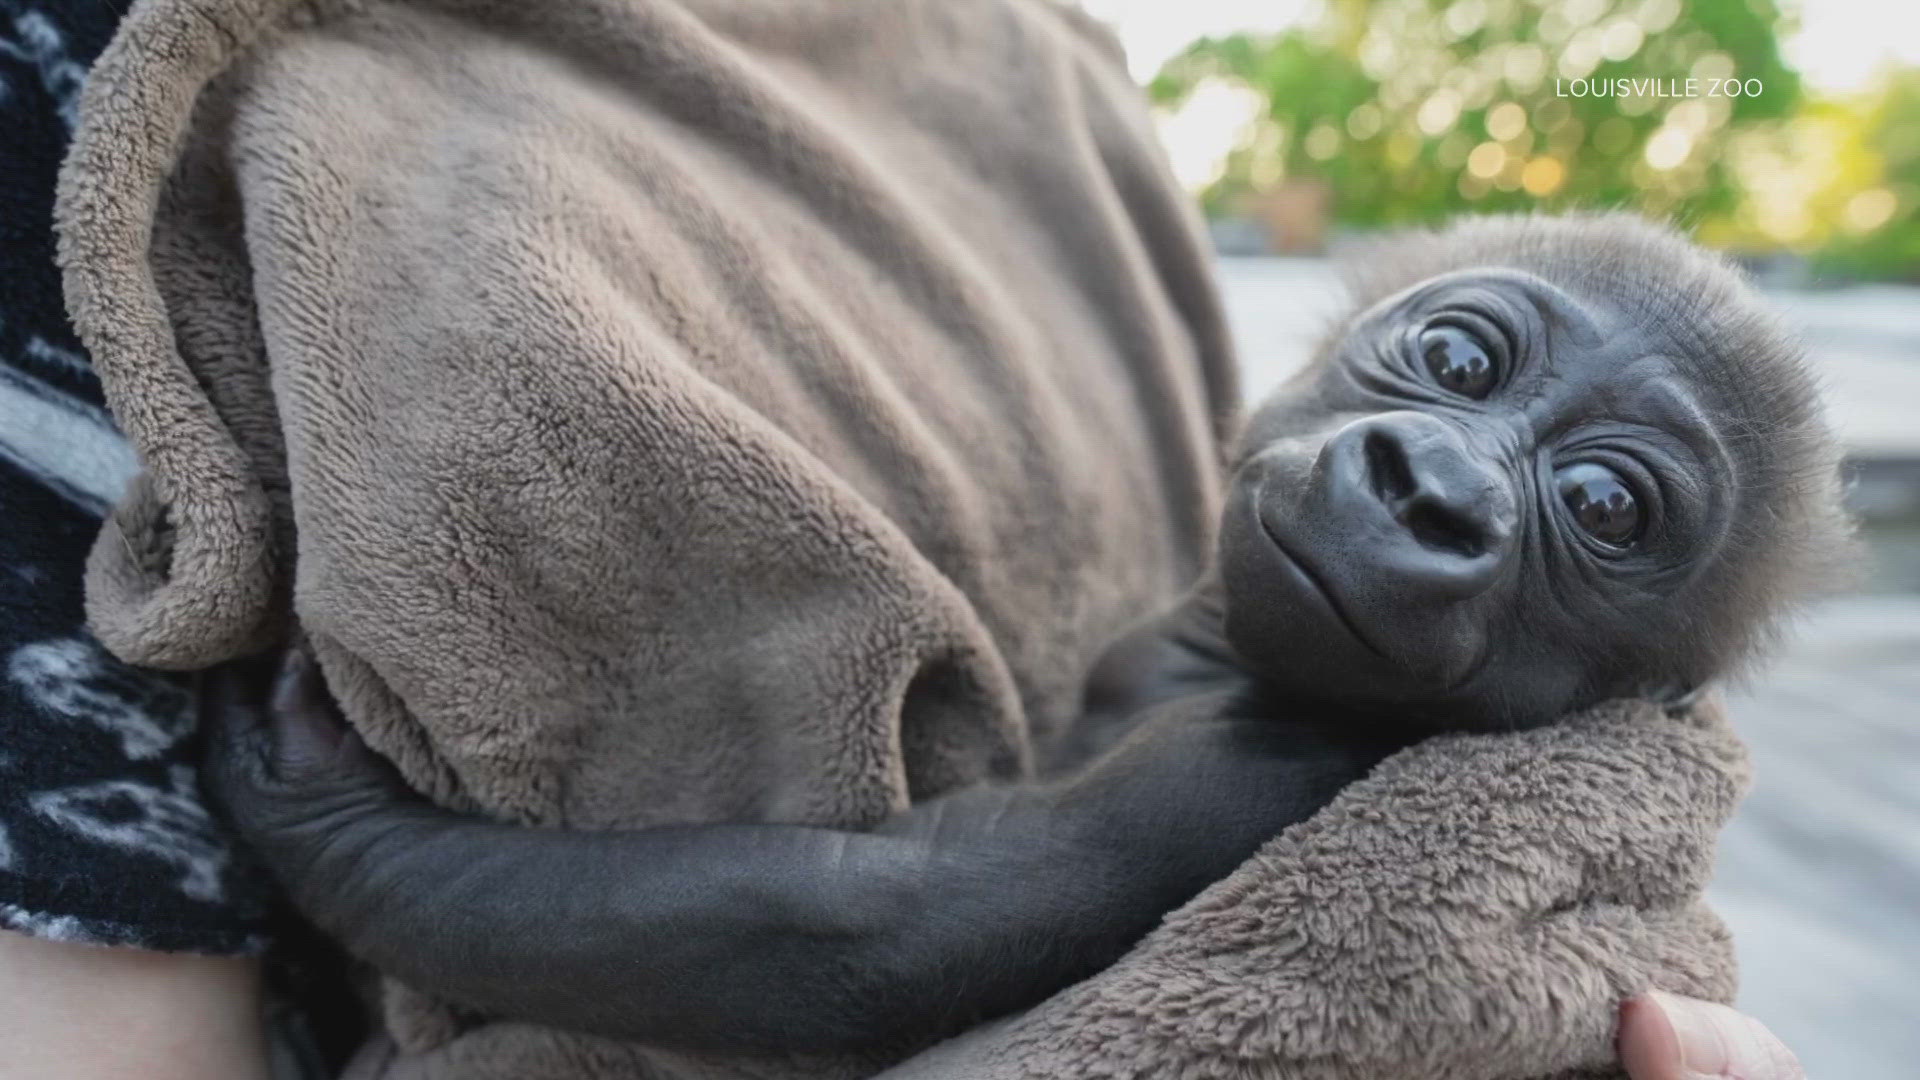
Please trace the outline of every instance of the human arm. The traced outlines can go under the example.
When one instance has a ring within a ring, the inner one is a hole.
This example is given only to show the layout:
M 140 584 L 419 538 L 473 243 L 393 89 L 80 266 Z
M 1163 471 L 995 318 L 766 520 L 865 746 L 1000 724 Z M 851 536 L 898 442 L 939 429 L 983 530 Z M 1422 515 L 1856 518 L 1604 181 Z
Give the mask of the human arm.
M 777 825 L 708 825 L 591 834 L 524 828 L 453 813 L 420 801 L 336 719 L 314 668 L 296 660 L 269 691 L 264 677 L 226 673 L 208 685 L 206 723 L 222 733 L 211 773 L 241 828 L 286 885 L 295 903 L 357 955 L 406 982 L 485 1012 L 672 1045 L 820 1049 L 947 1031 L 1032 1002 L 1116 959 L 1166 912 L 1230 870 L 1286 825 L 1305 817 L 1391 748 L 1371 741 L 1339 741 L 1312 727 L 1177 716 L 1151 726 L 1086 772 L 1056 783 L 974 788 L 923 804 L 867 833 Z
M 196 1080 L 263 1080 L 269 1076 L 260 1008 L 258 961 L 248 957 L 217 957 L 76 944 L 0 931 L 0 998 L 9 1004 L 0 1013 L 0 1077 L 60 1077 L 64 1080 Z

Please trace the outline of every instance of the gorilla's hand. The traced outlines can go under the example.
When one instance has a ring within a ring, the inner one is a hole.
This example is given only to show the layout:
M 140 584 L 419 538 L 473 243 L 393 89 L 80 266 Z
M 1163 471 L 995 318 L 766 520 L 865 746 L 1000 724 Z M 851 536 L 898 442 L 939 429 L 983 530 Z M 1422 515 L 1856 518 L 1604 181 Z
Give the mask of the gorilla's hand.
M 203 699 L 216 750 L 208 773 L 217 795 L 308 916 L 358 956 L 411 984 L 489 1013 L 678 1046 L 807 1050 L 936 1035 L 1030 1004 L 1116 960 L 1167 912 L 1233 869 L 1281 829 L 1308 816 L 1394 747 L 1310 725 L 1219 719 L 1226 699 L 1172 707 L 1084 771 L 1054 783 L 972 788 L 927 801 L 865 833 L 791 826 L 722 824 L 589 833 L 511 826 L 445 810 L 420 800 L 337 717 L 314 665 L 293 659 L 275 681 L 253 669 L 211 676 Z
M 408 788 L 391 765 L 373 753 L 339 715 L 310 658 L 291 651 L 277 669 L 270 657 L 239 661 L 206 673 L 199 688 L 200 729 L 211 737 L 204 777 L 212 797 L 303 906 L 325 911 L 340 859 L 368 843 L 371 835 L 402 821 L 450 817 Z

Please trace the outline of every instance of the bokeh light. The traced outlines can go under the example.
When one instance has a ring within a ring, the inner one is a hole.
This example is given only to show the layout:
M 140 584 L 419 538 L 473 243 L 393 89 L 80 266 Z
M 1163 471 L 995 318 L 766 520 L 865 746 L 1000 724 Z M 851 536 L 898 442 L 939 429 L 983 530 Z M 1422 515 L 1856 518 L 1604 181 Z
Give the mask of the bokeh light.
M 1291 29 L 1204 38 L 1167 62 L 1150 86 L 1174 126 L 1229 140 L 1205 170 L 1182 169 L 1212 211 L 1265 218 L 1273 206 L 1320 208 L 1327 226 L 1298 233 L 1432 221 L 1460 211 L 1625 206 L 1683 221 L 1709 242 L 1753 252 L 1788 249 L 1850 274 L 1920 278 L 1920 67 L 1891 68 L 1865 88 L 1840 95 L 1809 92 L 1784 57 L 1779 41 L 1791 18 L 1772 0 L 1328 0 L 1310 8 Z

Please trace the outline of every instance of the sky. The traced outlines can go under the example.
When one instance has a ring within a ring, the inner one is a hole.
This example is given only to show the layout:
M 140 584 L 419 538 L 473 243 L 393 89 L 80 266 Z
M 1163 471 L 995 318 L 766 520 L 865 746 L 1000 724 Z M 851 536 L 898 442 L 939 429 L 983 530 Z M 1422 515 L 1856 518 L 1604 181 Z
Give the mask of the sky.
M 1789 60 L 1816 86 L 1838 92 L 1864 86 L 1883 61 L 1920 65 L 1920 5 L 1909 0 L 1804 0 L 1799 9 L 1800 31 L 1785 43 Z M 1085 9 L 1118 28 L 1136 78 L 1147 79 L 1170 57 L 1195 38 L 1244 30 L 1272 30 L 1290 27 L 1314 8 L 1313 0 L 1081 0 Z
M 1799 7 L 1799 30 L 1783 42 L 1787 57 L 1815 90 L 1840 94 L 1862 88 L 1887 64 L 1920 65 L 1920 0 L 1804 0 Z M 1195 39 L 1246 30 L 1271 31 L 1293 26 L 1315 10 L 1315 0 L 1080 0 L 1087 11 L 1115 26 L 1126 48 L 1132 73 L 1142 81 L 1151 77 L 1165 61 Z M 1207 180 L 1218 157 L 1233 146 L 1253 107 L 1250 97 L 1217 86 L 1162 125 L 1162 136 L 1180 179 L 1196 187 Z

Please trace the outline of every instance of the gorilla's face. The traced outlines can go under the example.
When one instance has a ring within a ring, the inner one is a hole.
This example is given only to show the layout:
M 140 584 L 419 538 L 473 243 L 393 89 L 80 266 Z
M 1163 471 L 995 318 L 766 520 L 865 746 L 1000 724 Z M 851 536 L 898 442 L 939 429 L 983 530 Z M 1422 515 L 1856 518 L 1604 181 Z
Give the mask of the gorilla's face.
M 1636 684 L 1638 644 L 1684 633 L 1687 585 L 1725 539 L 1731 469 L 1721 435 L 1668 344 L 1605 303 L 1518 271 L 1486 269 L 1444 274 L 1390 298 L 1357 317 L 1341 341 L 1262 406 L 1250 420 L 1221 528 L 1221 561 L 1229 640 L 1249 666 L 1275 687 L 1298 697 L 1411 713 L 1451 725 L 1490 726 L 1542 722 L 1589 701 L 1621 693 L 1673 694 L 1689 687 Z

